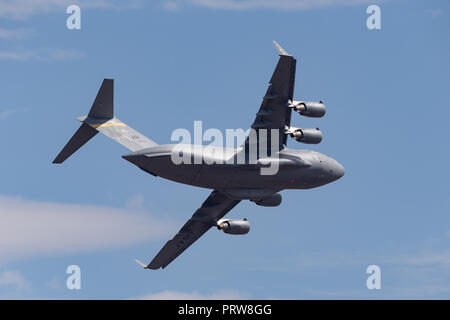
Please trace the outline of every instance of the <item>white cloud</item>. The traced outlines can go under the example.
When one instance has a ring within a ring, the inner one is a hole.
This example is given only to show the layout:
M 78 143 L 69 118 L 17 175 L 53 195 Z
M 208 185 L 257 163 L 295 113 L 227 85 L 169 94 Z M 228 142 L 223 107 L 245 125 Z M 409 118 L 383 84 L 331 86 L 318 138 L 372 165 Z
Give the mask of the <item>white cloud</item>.
M 61 10 L 61 12 L 66 12 L 62 9 L 73 3 L 75 1 L 65 0 L 4 0 L 0 2 L 0 17 L 4 17 L 16 19 L 23 19 L 29 17 L 30 15 L 58 10 Z
M 427 8 L 426 13 L 430 15 L 431 17 L 436 18 L 442 15 L 445 12 L 441 9 L 428 9 Z
M 53 276 L 50 280 L 45 283 L 45 286 L 52 289 L 56 290 L 64 288 L 64 286 L 65 280 L 58 276 Z
M 417 267 L 426 266 L 432 266 L 433 268 L 446 267 L 446 268 L 450 267 L 450 250 L 444 250 L 442 251 L 436 251 L 422 252 L 414 255 L 408 256 L 399 256 L 392 258 L 390 262 L 393 264 L 412 266 L 419 266 Z
M 173 222 L 156 218 L 144 213 L 131 210 L 97 206 L 40 202 L 8 197 L 0 195 L 0 264 L 15 259 L 27 258 L 44 255 L 65 254 L 71 254 L 79 252 L 86 252 L 121 247 L 167 237 L 175 232 L 177 226 Z
M 133 209 L 143 209 L 145 200 L 144 195 L 140 194 L 134 194 L 127 200 L 126 205 L 128 208 Z
M 18 112 L 27 111 L 30 109 L 28 108 L 16 108 L 14 109 L 8 109 L 0 111 L 0 121 L 3 120 L 4 120 L 17 113 Z
M 15 113 L 16 113 L 17 110 L 13 109 L 9 109 L 9 110 L 0 111 L 0 120 L 4 120 L 6 119 Z
M 48 50 L 44 50 L 39 57 L 39 59 L 43 60 L 56 61 L 79 60 L 85 57 L 85 53 L 81 51 L 69 49 L 50 49 Z
M 0 51 L 0 60 L 9 60 L 22 61 L 26 61 L 28 60 L 36 57 L 36 55 L 33 51 L 29 50 L 25 50 L 27 51 Z
M 0 51 L 0 60 L 8 60 L 21 61 L 21 62 L 33 60 L 42 61 L 69 61 L 82 59 L 86 56 L 84 52 L 76 50 L 66 49 L 38 49 L 40 50 L 4 51 Z
M 263 8 L 266 9 L 278 9 L 301 10 L 306 10 L 316 8 L 339 5 L 355 5 L 380 2 L 382 0 L 179 0 L 177 1 L 171 0 L 164 2 L 163 6 L 168 9 L 178 8 L 183 5 L 191 5 L 215 9 L 240 10 L 246 10 Z
M 400 252 L 383 255 L 373 255 L 369 253 L 365 253 L 327 252 L 322 252 L 311 254 L 304 254 L 297 256 L 284 258 L 281 262 L 278 259 L 276 263 L 272 261 L 262 261 L 251 269 L 261 271 L 288 272 L 294 270 L 324 269 L 331 268 L 346 268 L 374 264 L 398 268 L 422 268 L 429 271 L 434 270 L 450 269 L 450 249 L 444 249 L 440 251 L 425 251 L 409 253 L 405 254 Z
M 0 3 L 0 17 L 4 17 L 14 19 L 25 19 L 32 15 L 59 11 L 63 14 L 66 14 L 65 10 L 67 6 L 75 4 L 80 6 L 82 10 L 86 8 L 98 8 L 121 9 L 135 8 L 139 7 L 140 0 L 2 0 Z
M 164 1 L 163 4 L 163 8 L 164 8 L 169 11 L 176 11 L 180 9 L 180 3 L 176 1 Z
M 0 286 L 11 286 L 15 288 L 17 290 L 29 290 L 31 286 L 29 282 L 24 278 L 18 270 L 8 270 L 10 271 L 5 271 L 1 274 L 0 275 Z
M 448 293 L 450 293 L 450 285 L 432 284 L 421 284 L 414 286 L 410 286 L 396 287 L 392 288 L 392 296 L 398 298 L 405 299 L 405 297 L 415 299 L 419 298 L 423 299 L 428 297 L 432 297 L 438 295 L 446 294 L 448 297 Z
M 202 294 L 196 291 L 191 292 L 187 292 L 175 291 L 166 290 L 158 293 L 149 294 L 144 296 L 139 297 L 136 299 L 145 300 L 238 300 L 247 299 L 245 295 L 237 291 L 233 290 L 219 290 L 210 294 Z
M 8 29 L 0 28 L 0 39 L 22 39 L 29 36 L 33 35 L 35 32 L 34 30 L 25 28 L 12 29 Z
M 413 251 L 389 251 L 384 253 L 364 252 L 347 252 L 343 251 L 307 253 L 282 259 L 260 260 L 252 270 L 276 272 L 299 272 L 303 273 L 314 272 L 321 272 L 325 274 L 337 274 L 354 270 L 356 277 L 360 277 L 365 281 L 367 266 L 374 264 L 381 266 L 382 278 L 382 297 L 388 299 L 432 298 L 450 294 L 450 248 L 439 248 L 437 246 L 432 249 L 428 249 Z M 369 292 L 364 286 L 364 282 L 361 282 L 362 288 L 341 288 L 331 287 L 327 290 L 312 290 L 306 289 L 305 294 L 327 298 L 365 298 Z M 448 246 L 448 240 L 444 245 Z
M 242 10 L 256 9 L 260 8 L 273 9 L 305 10 L 310 9 L 338 5 L 354 5 L 380 2 L 381 0 L 162 0 L 162 7 L 170 11 L 175 11 L 186 5 L 190 5 L 215 9 Z M 141 7 L 142 0 L 2 0 L 0 3 L 0 17 L 4 17 L 12 19 L 25 19 L 33 15 L 52 12 L 60 12 L 64 14 L 67 6 L 74 4 L 78 5 L 83 9 L 99 8 L 120 10 L 127 9 L 135 9 Z

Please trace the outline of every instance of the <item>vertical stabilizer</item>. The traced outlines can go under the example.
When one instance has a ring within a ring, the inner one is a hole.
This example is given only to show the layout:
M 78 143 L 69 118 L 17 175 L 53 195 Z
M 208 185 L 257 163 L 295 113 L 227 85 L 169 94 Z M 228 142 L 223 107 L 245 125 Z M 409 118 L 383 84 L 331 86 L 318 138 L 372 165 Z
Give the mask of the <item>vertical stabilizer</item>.
M 157 143 L 141 134 L 118 119 L 114 117 L 114 79 L 104 79 L 88 115 L 77 119 L 83 123 L 55 159 L 52 163 L 62 163 L 98 133 L 100 132 L 124 146 L 132 151 L 140 150 L 146 148 L 157 146 Z
M 100 88 L 93 104 L 87 117 L 96 118 L 101 118 L 110 119 L 114 117 L 114 79 L 104 79 Z

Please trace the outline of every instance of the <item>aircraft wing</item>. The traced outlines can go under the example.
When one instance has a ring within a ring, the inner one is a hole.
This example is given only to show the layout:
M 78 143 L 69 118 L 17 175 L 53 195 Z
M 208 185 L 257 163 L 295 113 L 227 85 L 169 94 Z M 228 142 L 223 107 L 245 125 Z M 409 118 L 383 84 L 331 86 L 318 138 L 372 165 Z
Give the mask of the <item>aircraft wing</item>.
M 214 190 L 202 205 L 185 224 L 175 236 L 173 239 L 169 240 L 149 264 L 146 266 L 139 262 L 144 267 L 150 269 L 155 269 L 164 268 L 176 258 L 213 226 L 216 226 L 218 220 L 220 219 L 240 202 L 240 200 L 234 200 L 229 198 L 221 192 Z
M 288 101 L 293 99 L 293 95 L 295 79 L 296 65 L 296 59 L 290 55 L 274 41 L 274 43 L 279 52 L 280 57 L 276 67 L 271 78 L 270 83 L 258 112 L 251 128 L 255 130 L 259 138 L 259 131 L 262 129 L 279 129 L 279 149 L 275 151 L 281 150 L 287 141 L 287 136 L 284 132 L 285 126 L 290 126 L 291 116 L 291 108 L 288 107 Z M 268 156 L 272 153 L 270 149 L 270 144 L 268 144 Z M 270 133 L 268 133 L 268 140 L 270 143 Z M 248 145 L 248 138 L 245 144 Z

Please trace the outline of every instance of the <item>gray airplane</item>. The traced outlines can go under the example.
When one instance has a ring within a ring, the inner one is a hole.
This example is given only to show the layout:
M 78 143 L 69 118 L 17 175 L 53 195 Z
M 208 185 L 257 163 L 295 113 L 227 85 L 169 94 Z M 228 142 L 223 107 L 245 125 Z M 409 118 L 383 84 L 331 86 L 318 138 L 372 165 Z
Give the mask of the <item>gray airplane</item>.
M 247 219 L 237 220 L 222 218 L 242 200 L 249 200 L 261 206 L 279 206 L 282 200 L 280 192 L 285 189 L 308 189 L 318 187 L 332 182 L 344 176 L 344 168 L 335 160 L 323 154 L 309 150 L 297 150 L 286 148 L 287 137 L 291 136 L 297 141 L 308 144 L 317 144 L 323 139 L 319 129 L 305 129 L 290 127 L 292 110 L 306 117 L 322 117 L 325 113 L 325 105 L 321 102 L 295 101 L 293 96 L 296 66 L 296 59 L 274 42 L 280 57 L 267 90 L 245 143 L 238 148 L 222 148 L 215 146 L 185 146 L 181 149 L 179 144 L 170 144 L 160 145 L 139 133 L 113 116 L 113 80 L 105 78 L 88 115 L 77 119 L 83 123 L 52 163 L 62 163 L 95 135 L 100 132 L 129 149 L 132 152 L 121 157 L 148 173 L 177 182 L 214 190 L 174 237 L 165 245 L 148 265 L 136 260 L 143 267 L 149 269 L 164 268 L 213 226 L 228 234 L 247 234 L 251 228 Z M 194 161 L 174 162 L 174 155 Z M 263 174 L 262 169 L 276 168 L 275 173 Z

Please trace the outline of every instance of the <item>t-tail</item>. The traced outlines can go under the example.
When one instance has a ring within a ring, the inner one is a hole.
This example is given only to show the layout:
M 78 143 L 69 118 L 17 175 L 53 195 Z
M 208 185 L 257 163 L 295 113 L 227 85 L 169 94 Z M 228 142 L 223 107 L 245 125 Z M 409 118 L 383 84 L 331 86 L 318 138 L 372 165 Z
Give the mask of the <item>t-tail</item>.
M 100 132 L 124 146 L 133 152 L 139 150 L 151 147 L 157 146 L 158 144 L 133 129 L 114 117 L 114 79 L 104 79 L 88 115 L 76 119 L 82 122 L 82 124 L 62 150 L 54 160 L 53 163 L 62 163 L 99 132 Z

